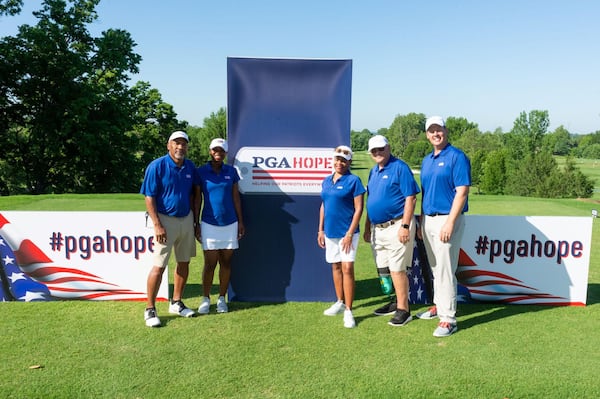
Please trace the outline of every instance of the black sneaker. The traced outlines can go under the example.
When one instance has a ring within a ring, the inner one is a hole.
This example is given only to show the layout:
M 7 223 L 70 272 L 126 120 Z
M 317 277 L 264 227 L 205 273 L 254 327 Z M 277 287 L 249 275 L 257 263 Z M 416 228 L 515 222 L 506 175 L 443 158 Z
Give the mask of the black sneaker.
M 375 315 L 380 316 L 391 315 L 395 313 L 397 309 L 397 303 L 395 299 L 394 300 L 387 304 L 375 310 L 374 313 Z
M 412 320 L 412 316 L 411 316 L 410 312 L 400 309 L 395 312 L 395 313 L 394 317 L 388 322 L 389 325 L 394 326 L 403 326 L 405 325 Z

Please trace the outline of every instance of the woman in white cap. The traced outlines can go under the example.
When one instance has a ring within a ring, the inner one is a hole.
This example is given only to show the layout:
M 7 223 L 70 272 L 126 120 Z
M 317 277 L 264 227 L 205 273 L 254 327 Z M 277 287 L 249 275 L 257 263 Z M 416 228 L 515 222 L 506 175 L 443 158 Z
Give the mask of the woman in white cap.
M 217 263 L 220 265 L 219 274 L 219 295 L 216 307 L 217 314 L 229 312 L 225 296 L 226 296 L 230 280 L 233 251 L 238 248 L 238 240 L 244 235 L 244 228 L 238 184 L 240 178 L 235 168 L 224 163 L 228 149 L 227 140 L 220 138 L 215 138 L 209 145 L 210 161 L 197 169 L 200 180 L 202 195 L 200 199 L 199 209 L 202 208 L 201 222 L 196 231 L 197 236 L 203 247 L 204 254 L 203 283 L 203 297 L 197 312 L 201 314 L 207 314 L 210 310 L 210 292 Z
M 355 284 L 354 269 L 354 262 L 359 240 L 359 224 L 363 209 L 364 194 L 366 190 L 358 177 L 350 172 L 350 167 L 352 160 L 352 150 L 346 146 L 339 146 L 334 150 L 333 157 L 334 172 L 323 181 L 321 194 L 322 200 L 319 215 L 318 245 L 326 250 L 326 261 L 332 265 L 332 273 L 337 302 L 324 311 L 324 315 L 333 316 L 344 312 L 344 326 L 349 329 L 356 326 L 352 311 Z

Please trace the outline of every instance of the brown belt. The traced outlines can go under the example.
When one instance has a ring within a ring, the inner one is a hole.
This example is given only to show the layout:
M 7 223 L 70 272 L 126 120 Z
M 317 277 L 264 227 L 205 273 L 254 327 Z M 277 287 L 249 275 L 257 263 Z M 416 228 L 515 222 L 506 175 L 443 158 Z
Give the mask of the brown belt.
M 393 225 L 398 222 L 402 220 L 403 215 L 393 219 L 379 224 L 375 224 L 373 225 L 377 228 L 386 228 Z

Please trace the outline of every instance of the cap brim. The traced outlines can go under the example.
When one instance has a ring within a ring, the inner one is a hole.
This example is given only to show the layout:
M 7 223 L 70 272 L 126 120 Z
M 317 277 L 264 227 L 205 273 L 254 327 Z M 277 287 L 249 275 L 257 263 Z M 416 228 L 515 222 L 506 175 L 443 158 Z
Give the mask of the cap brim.
M 352 156 L 348 154 L 348 155 L 346 154 L 335 152 L 332 154 L 333 158 L 338 157 L 344 158 L 346 160 L 351 160 L 352 158 Z

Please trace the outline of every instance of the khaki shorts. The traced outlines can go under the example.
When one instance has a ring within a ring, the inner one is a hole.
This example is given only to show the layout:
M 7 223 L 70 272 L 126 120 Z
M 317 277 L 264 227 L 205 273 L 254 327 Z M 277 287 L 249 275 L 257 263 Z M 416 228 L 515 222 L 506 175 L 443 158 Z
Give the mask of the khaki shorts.
M 167 242 L 163 244 L 154 241 L 154 252 L 153 259 L 154 265 L 163 268 L 167 266 L 170 258 L 171 250 L 174 249 L 176 262 L 189 262 L 191 257 L 196 257 L 196 246 L 193 222 L 193 216 L 191 211 L 186 217 L 176 217 L 160 214 L 158 215 L 161 222 L 166 231 L 167 237 Z
M 401 228 L 401 223 L 396 223 L 384 228 L 376 227 L 372 225 L 371 232 L 371 247 L 377 268 L 383 268 L 388 267 L 391 272 L 405 272 L 411 266 L 415 240 L 415 223 L 411 221 L 409 232 L 409 241 L 405 244 L 400 242 L 398 238 L 398 233 Z

